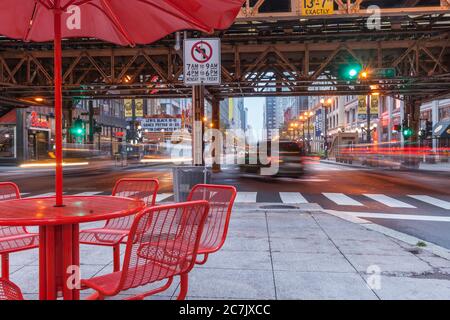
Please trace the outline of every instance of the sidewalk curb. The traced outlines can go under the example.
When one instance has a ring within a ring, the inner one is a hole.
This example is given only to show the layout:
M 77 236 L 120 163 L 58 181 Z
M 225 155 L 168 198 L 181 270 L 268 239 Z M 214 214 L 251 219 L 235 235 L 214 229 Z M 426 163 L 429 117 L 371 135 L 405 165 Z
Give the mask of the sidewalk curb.
M 235 203 L 233 209 L 242 211 L 261 212 L 265 212 L 273 210 L 278 210 L 284 213 L 299 213 L 299 211 L 304 211 L 308 212 L 315 211 L 320 212 L 318 211 L 323 211 L 323 208 L 319 205 L 315 203 L 301 204 L 277 203 Z M 278 207 L 276 208 L 266 208 L 268 207 Z
M 359 165 L 355 165 L 351 164 L 343 163 L 338 162 L 329 160 L 320 160 L 321 163 L 336 165 L 338 165 L 342 166 L 355 168 L 368 169 L 372 169 L 372 167 L 365 166 Z
M 367 229 L 381 233 L 388 237 L 398 240 L 413 246 L 416 246 L 418 242 L 424 242 L 427 246 L 420 248 L 442 258 L 450 260 L 450 250 L 430 242 L 421 239 L 377 224 L 371 222 L 362 218 L 356 217 L 341 211 L 329 210 L 322 210 L 326 213 L 334 216 L 346 221 L 357 224 L 361 225 Z
M 450 171 L 446 170 L 442 170 L 436 169 L 432 170 L 426 169 L 416 169 L 412 168 L 408 169 L 394 169 L 382 167 L 375 167 L 359 165 L 356 165 L 344 163 L 328 160 L 320 160 L 320 163 L 335 165 L 343 166 L 347 167 L 363 169 L 369 170 L 372 169 L 383 169 L 391 171 L 398 171 L 396 172 L 405 171 L 412 172 L 429 173 L 433 172 L 434 173 L 449 173 Z

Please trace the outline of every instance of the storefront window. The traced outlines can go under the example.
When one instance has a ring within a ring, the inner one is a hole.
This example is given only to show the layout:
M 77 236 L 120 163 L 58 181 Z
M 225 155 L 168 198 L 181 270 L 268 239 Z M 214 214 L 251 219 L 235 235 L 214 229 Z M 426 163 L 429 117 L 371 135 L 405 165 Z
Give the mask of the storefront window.
M 445 119 L 450 118 L 450 106 L 445 107 L 441 108 L 439 110 L 439 120 L 441 120 Z
M 1 126 L 0 129 L 0 158 L 15 158 L 16 156 L 15 135 L 15 126 Z

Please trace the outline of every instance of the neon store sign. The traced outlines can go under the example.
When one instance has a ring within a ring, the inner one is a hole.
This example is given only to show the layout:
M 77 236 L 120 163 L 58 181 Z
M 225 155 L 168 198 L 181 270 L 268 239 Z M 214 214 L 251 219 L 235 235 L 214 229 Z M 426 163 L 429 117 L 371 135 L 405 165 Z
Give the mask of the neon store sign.
M 34 128 L 49 129 L 49 125 L 48 121 L 40 119 L 37 113 L 36 112 L 32 112 L 30 116 L 30 127 Z

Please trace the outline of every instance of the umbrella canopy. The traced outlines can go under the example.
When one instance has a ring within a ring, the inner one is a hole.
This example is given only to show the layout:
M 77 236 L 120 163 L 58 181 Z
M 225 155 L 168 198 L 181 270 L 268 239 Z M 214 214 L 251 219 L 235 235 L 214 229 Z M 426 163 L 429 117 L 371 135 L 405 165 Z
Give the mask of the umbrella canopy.
M 113 43 L 121 45 L 147 44 L 155 41 L 175 31 L 193 29 L 208 32 L 218 29 L 226 29 L 232 24 L 244 1 L 238 0 L 96 0 L 0 0 L 0 33 L 11 38 L 40 42 L 55 40 L 53 20 L 55 11 L 60 11 L 62 15 L 62 26 L 61 30 L 63 38 L 84 37 L 98 38 Z
M 149 44 L 175 31 L 192 29 L 210 33 L 215 29 L 227 29 L 233 22 L 245 0 L 89 0 L 0 0 L 0 34 L 11 38 L 37 42 L 54 41 L 55 51 L 55 128 L 56 160 L 56 206 L 63 206 L 62 191 L 63 187 L 62 166 L 62 69 L 61 38 L 80 38 L 81 37 L 95 38 L 121 45 Z

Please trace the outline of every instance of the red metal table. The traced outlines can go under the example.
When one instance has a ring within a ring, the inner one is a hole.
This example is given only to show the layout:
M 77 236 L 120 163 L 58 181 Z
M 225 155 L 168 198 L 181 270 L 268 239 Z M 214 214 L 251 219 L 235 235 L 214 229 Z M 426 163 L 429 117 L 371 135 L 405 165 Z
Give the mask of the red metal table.
M 69 196 L 64 198 L 65 207 L 55 207 L 55 197 L 22 199 L 2 201 L 0 205 L 0 226 L 39 226 L 40 243 L 39 250 L 39 299 L 44 300 L 52 300 L 57 299 L 59 291 L 65 300 L 79 300 L 79 290 L 72 285 L 74 270 L 79 267 L 79 224 L 116 218 L 135 214 L 144 209 L 145 203 L 139 200 L 126 198 L 107 196 Z

